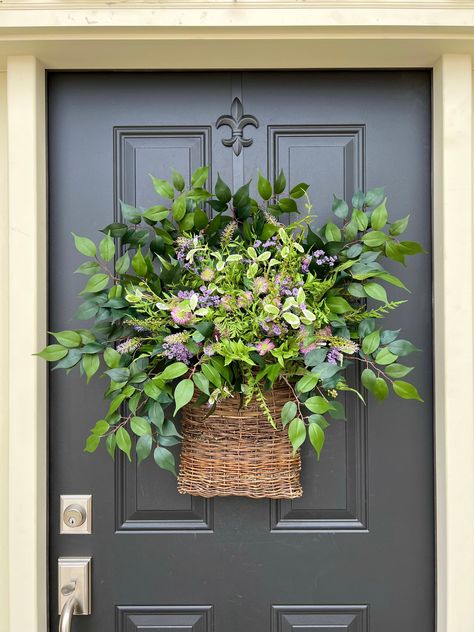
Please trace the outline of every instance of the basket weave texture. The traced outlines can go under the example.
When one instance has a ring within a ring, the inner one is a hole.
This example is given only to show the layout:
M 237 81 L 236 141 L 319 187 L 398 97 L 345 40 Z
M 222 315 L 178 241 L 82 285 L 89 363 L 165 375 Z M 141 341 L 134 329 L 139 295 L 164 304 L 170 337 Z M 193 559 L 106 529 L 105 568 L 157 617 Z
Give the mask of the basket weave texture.
M 206 418 L 209 411 L 206 406 L 197 406 L 194 401 L 184 408 L 181 426 L 183 438 L 178 479 L 178 492 L 203 497 L 226 496 L 242 496 L 254 498 L 295 498 L 303 495 L 300 480 L 301 460 L 299 451 L 294 457 L 286 429 L 282 427 L 280 415 L 283 404 L 292 399 L 291 392 L 286 385 L 277 385 L 273 390 L 266 392 L 266 401 L 278 428 L 273 428 L 255 401 L 248 406 L 240 408 L 240 398 L 236 396 L 222 400 L 213 413 Z

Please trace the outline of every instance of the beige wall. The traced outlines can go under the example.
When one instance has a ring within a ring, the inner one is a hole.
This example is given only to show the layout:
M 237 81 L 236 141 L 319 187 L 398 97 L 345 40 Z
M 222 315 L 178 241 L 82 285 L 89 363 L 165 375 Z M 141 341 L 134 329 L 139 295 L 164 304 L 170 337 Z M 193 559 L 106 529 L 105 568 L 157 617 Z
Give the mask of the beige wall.
M 3 334 L 0 351 L 2 358 L 0 365 L 0 517 L 0 613 L 5 613 L 0 618 L 0 631 L 5 632 L 9 631 L 9 592 L 8 571 L 9 567 L 8 552 L 8 519 L 8 494 L 9 478 L 8 474 L 9 458 L 8 373 L 7 364 L 4 360 L 8 357 L 8 336 Z M 8 251 L 8 199 L 7 176 L 7 116 L 6 72 L 0 72 L 0 254 Z M 5 257 L 0 255 L 0 286 L 4 299 L 0 308 L 0 332 L 8 332 L 8 305 L 5 299 L 8 295 L 8 268 Z

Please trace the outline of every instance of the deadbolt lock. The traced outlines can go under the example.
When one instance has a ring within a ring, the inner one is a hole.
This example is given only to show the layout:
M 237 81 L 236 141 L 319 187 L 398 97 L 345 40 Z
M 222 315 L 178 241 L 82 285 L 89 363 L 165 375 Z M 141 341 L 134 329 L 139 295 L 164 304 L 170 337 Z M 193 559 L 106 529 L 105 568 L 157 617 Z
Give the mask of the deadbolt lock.
M 69 533 L 82 534 L 90 534 L 92 531 L 92 499 L 91 495 L 61 495 L 60 500 L 60 514 L 61 518 L 60 531 L 61 534 Z
M 75 528 L 79 527 L 85 523 L 86 517 L 86 513 L 85 508 L 78 504 L 72 504 L 68 505 L 64 511 L 63 518 L 65 524 L 71 528 Z

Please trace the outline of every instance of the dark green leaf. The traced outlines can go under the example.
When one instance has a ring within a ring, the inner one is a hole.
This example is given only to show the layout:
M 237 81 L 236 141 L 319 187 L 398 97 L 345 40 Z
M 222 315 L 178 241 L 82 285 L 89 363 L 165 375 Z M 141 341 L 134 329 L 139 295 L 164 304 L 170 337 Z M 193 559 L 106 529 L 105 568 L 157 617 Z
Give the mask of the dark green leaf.
M 274 193 L 277 195 L 281 194 L 284 190 L 286 186 L 286 178 L 284 173 L 282 169 L 279 174 L 274 183 Z
M 138 463 L 140 463 L 149 456 L 151 452 L 153 441 L 152 436 L 148 434 L 139 437 L 136 444 L 136 451 L 138 459 Z
M 295 198 L 293 199 L 298 199 L 304 196 L 309 186 L 307 183 L 301 182 L 303 183 L 299 183 L 293 187 L 290 191 L 290 197 Z
M 139 247 L 132 260 L 132 265 L 133 269 L 137 275 L 137 276 L 142 277 L 146 276 L 147 270 L 147 265 L 140 248 Z
M 347 217 L 349 210 L 348 204 L 343 199 L 337 198 L 334 194 L 333 199 L 332 207 L 332 211 L 338 218 L 344 219 Z
M 177 171 L 173 168 L 172 169 L 172 181 L 173 185 L 177 190 L 181 192 L 184 188 L 185 186 L 185 182 L 183 177 L 182 174 Z
M 381 401 L 385 399 L 388 395 L 388 387 L 386 382 L 382 377 L 377 377 L 373 383 L 371 391 L 377 399 L 381 400 Z
M 392 353 L 398 356 L 405 356 L 411 353 L 419 350 L 410 342 L 406 340 L 400 339 L 401 340 L 396 340 L 388 345 L 388 347 Z
M 258 179 L 258 184 L 257 186 L 259 194 L 264 201 L 269 200 L 272 196 L 272 187 L 269 181 L 259 172 Z
M 221 178 L 218 173 L 218 176 L 215 188 L 215 192 L 216 196 L 220 202 L 227 204 L 231 200 L 232 196 L 231 190 L 227 185 Z
M 210 394 L 209 387 L 209 381 L 205 376 L 203 373 L 198 371 L 199 372 L 194 373 L 192 377 L 193 380 L 196 386 L 203 392 L 208 395 Z
M 154 449 L 154 459 L 157 465 L 163 469 L 167 470 L 176 475 L 175 464 L 175 459 L 172 453 L 167 449 L 163 447 L 159 446 Z
M 292 401 L 288 401 L 283 405 L 281 412 L 281 418 L 283 426 L 285 426 L 296 417 L 297 413 L 297 407 L 296 403 Z

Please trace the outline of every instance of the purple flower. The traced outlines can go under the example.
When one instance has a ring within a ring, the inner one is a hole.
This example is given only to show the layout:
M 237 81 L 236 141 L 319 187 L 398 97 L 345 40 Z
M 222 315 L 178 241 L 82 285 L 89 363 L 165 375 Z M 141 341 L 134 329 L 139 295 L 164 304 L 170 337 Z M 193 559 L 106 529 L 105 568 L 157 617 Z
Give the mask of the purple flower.
M 237 304 L 239 308 L 243 309 L 247 308 L 251 305 L 253 297 L 251 292 L 247 291 L 243 293 L 237 298 Z
M 163 353 L 168 359 L 172 359 L 183 362 L 184 364 L 188 365 L 190 360 L 193 354 L 188 350 L 184 344 L 177 342 L 171 344 L 167 342 L 163 342 Z
M 342 352 L 336 347 L 332 347 L 334 348 L 331 348 L 326 357 L 326 361 L 331 364 L 337 364 L 340 362 L 342 362 L 343 356 Z

